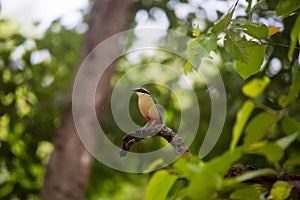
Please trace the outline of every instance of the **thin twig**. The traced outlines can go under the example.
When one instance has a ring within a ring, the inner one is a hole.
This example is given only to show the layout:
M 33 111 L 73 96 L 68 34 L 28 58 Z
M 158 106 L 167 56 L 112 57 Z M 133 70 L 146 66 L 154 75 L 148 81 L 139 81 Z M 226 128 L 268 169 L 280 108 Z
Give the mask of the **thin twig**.
M 261 44 L 266 45 L 278 46 L 288 48 L 290 48 L 290 45 L 283 44 L 277 43 L 267 42 L 261 41 Z M 298 46 L 294 47 L 295 49 L 300 50 L 300 47 L 296 47 Z

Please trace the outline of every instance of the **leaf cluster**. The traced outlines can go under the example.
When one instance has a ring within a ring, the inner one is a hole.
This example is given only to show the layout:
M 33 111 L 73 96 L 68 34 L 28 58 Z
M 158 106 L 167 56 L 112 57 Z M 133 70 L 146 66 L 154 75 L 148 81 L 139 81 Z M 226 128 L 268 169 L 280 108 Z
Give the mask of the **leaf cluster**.
M 184 67 L 185 74 L 198 69 L 203 58 L 211 55 L 212 50 L 216 52 L 225 50 L 234 61 L 236 73 L 244 79 L 248 79 L 240 89 L 245 98 L 237 112 L 235 121 L 232 127 L 232 134 L 229 147 L 225 152 L 208 160 L 203 160 L 196 158 L 181 158 L 169 169 L 156 172 L 152 177 L 147 188 L 145 199 L 243 199 L 256 200 L 264 198 L 279 199 L 287 199 L 292 196 L 293 186 L 289 181 L 278 181 L 269 187 L 257 184 L 245 184 L 244 182 L 255 177 L 292 172 L 299 173 L 296 169 L 300 163 L 296 159 L 300 154 L 296 147 L 300 140 L 300 131 L 299 112 L 294 110 L 299 108 L 299 92 L 300 88 L 299 78 L 300 72 L 298 64 L 294 62 L 297 39 L 299 44 L 299 15 L 295 20 L 290 35 L 290 43 L 289 50 L 284 52 L 286 60 L 290 62 L 286 67 L 290 73 L 291 81 L 284 94 L 271 95 L 279 78 L 268 75 L 265 64 L 271 56 L 267 49 L 271 47 L 268 44 L 281 28 L 277 27 L 269 27 L 261 22 L 256 22 L 252 19 L 257 9 L 266 4 L 265 1 L 260 1 L 255 5 L 251 5 L 252 1 L 248 1 L 247 18 L 233 18 L 238 1 L 229 10 L 207 33 L 201 33 L 197 25 L 193 33 L 194 39 L 189 43 L 187 50 L 190 56 Z M 247 164 L 253 164 L 261 158 L 264 162 L 258 162 L 262 169 L 246 172 L 239 176 L 232 178 L 223 178 L 227 171 L 232 165 L 242 165 L 246 157 L 254 158 Z M 299 8 L 300 2 L 291 0 L 287 1 L 280 0 L 275 6 L 276 16 L 288 17 Z M 164 187 L 164 192 L 159 194 L 154 192 L 160 190 Z M 216 45 L 219 40 L 223 41 L 222 45 Z M 271 48 L 276 49 L 276 44 Z

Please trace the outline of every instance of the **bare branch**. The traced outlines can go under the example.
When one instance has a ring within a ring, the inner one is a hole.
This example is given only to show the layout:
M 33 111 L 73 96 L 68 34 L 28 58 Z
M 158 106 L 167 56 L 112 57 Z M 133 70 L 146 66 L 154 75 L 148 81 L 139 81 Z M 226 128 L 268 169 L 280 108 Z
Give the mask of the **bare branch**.
M 139 141 L 148 137 L 158 136 L 162 137 L 168 141 L 173 147 L 177 156 L 181 156 L 183 154 L 190 154 L 190 152 L 188 148 L 185 144 L 180 136 L 170 128 L 166 125 L 162 124 L 160 124 L 153 127 L 145 128 L 136 130 L 129 133 L 123 138 L 123 146 L 121 151 L 120 152 L 120 157 L 124 157 L 130 149 L 131 147 L 134 143 Z

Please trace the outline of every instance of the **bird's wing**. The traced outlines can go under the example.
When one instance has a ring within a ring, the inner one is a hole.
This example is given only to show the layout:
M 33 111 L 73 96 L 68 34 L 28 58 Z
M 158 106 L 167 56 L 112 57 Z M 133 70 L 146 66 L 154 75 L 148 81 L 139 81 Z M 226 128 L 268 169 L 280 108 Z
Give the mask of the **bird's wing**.
M 164 123 L 162 121 L 162 117 L 158 106 L 154 98 L 152 97 L 151 97 L 154 103 L 155 107 L 155 109 L 153 110 L 156 110 L 152 112 L 156 112 L 155 115 L 157 115 L 157 119 L 155 119 L 160 121 L 158 122 L 157 120 L 157 123 L 162 123 L 160 124 Z

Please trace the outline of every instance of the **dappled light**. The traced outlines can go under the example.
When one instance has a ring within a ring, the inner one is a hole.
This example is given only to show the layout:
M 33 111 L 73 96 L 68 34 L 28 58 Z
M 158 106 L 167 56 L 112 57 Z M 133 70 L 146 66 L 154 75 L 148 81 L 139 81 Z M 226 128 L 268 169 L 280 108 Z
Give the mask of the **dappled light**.
M 29 0 L 24 2 L 5 0 L 1 2 L 0 29 L 0 199 L 14 200 L 19 199 L 112 199 L 124 200 L 205 199 L 247 199 L 251 200 L 268 199 L 299 199 L 300 195 L 300 106 L 299 102 L 300 80 L 300 27 L 299 2 L 292 0 L 269 1 L 261 0 L 188 0 L 136 1 L 104 0 L 48 1 Z M 132 88 L 146 88 L 143 95 L 147 94 L 147 101 L 134 94 Z M 147 107 L 150 100 L 155 107 L 155 114 L 140 109 L 139 104 Z

